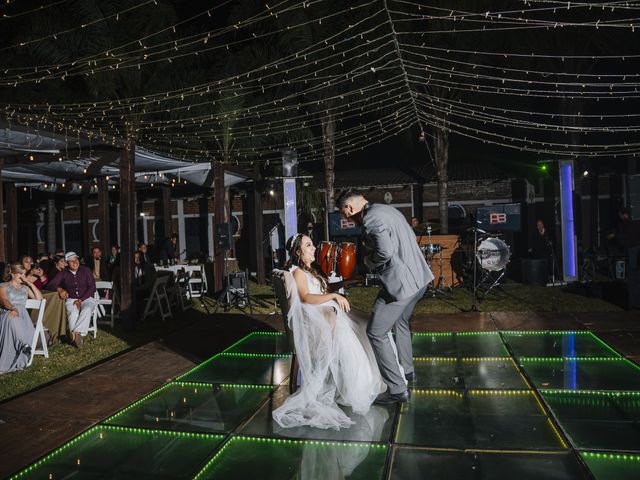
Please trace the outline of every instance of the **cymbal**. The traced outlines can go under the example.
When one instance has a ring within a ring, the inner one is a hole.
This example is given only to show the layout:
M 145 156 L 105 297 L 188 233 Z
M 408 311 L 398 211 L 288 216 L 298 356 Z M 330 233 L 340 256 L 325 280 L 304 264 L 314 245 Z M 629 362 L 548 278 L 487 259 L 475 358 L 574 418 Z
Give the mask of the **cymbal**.
M 431 231 L 433 232 L 441 230 L 440 229 L 440 224 L 438 223 L 430 222 L 428 223 L 422 223 L 414 226 L 411 228 L 415 231 L 414 232 L 422 234 L 426 234 L 429 227 L 431 227 Z

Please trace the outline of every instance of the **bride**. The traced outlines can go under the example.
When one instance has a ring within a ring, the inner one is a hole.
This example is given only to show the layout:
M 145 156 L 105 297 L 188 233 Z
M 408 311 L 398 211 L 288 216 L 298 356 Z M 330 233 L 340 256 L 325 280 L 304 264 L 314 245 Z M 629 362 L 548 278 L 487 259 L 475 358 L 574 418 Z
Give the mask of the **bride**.
M 336 293 L 329 293 L 327 280 L 312 264 L 315 259 L 315 248 L 311 239 L 307 235 L 297 234 L 289 239 L 286 246 L 291 258 L 291 270 L 296 286 L 291 296 L 288 321 L 293 334 L 302 377 L 302 384 L 296 393 L 287 398 L 282 406 L 273 411 L 273 418 L 282 427 L 310 426 L 325 429 L 332 428 L 338 430 L 354 423 L 336 404 L 348 406 L 357 414 L 366 414 L 377 396 L 387 389 L 382 379 L 370 344 L 366 334 L 367 318 L 350 312 L 350 305 L 346 298 Z

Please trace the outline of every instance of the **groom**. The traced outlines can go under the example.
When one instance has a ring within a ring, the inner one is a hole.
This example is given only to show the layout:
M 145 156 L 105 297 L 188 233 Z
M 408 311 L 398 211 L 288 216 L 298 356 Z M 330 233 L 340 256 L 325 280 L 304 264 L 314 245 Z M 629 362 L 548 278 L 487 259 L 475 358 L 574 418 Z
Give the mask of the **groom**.
M 390 404 L 406 402 L 410 397 L 405 381 L 400 372 L 388 333 L 394 328 L 399 362 L 404 370 L 406 379 L 411 382 L 415 377 L 412 354 L 410 326 L 410 318 L 417 303 L 423 296 L 428 284 L 434 277 L 425 260 L 416 241 L 415 234 L 402 214 L 395 208 L 380 204 L 371 204 L 359 193 L 349 190 L 340 195 L 336 203 L 341 215 L 363 226 L 365 247 L 368 251 L 365 258 L 365 263 L 373 272 L 378 274 L 383 287 L 373 305 L 372 316 L 367 328 L 367 332 L 374 351 L 381 374 L 388 386 L 387 391 L 379 396 L 375 403 Z

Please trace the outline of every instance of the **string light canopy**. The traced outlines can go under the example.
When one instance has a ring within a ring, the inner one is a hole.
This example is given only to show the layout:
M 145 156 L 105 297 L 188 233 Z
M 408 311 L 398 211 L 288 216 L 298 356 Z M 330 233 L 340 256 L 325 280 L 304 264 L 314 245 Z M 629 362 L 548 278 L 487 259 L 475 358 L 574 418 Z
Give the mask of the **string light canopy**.
M 198 1 L 185 13 L 177 2 L 154 0 L 148 2 L 108 4 L 103 12 L 77 12 L 69 17 L 66 2 L 56 2 L 56 8 L 26 8 L 13 1 L 0 10 L 1 27 L 12 33 L 0 45 L 0 113 L 7 121 L 32 131 L 49 129 L 72 139 L 87 135 L 94 143 L 120 146 L 127 137 L 151 151 L 193 162 L 221 161 L 243 165 L 275 161 L 283 149 L 296 149 L 302 162 L 318 162 L 331 150 L 338 157 L 376 145 L 408 129 L 427 133 L 440 129 L 492 145 L 549 156 L 570 157 L 611 157 L 637 155 L 640 150 L 639 121 L 640 51 L 636 37 L 640 2 L 563 2 L 547 0 L 476 2 L 461 9 L 458 1 L 362 0 L 340 4 L 326 0 L 246 2 L 242 9 L 229 0 L 212 6 Z M 145 10 L 144 29 L 129 28 L 140 21 L 139 9 Z M 105 25 L 117 33 L 105 33 Z

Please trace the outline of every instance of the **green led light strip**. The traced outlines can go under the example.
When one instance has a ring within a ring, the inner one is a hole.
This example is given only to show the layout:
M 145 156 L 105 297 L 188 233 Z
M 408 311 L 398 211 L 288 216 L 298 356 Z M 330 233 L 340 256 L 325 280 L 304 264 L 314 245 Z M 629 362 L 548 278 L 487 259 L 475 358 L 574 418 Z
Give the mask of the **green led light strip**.
M 257 332 L 253 332 L 252 335 L 259 335 L 278 336 L 284 336 L 284 333 L 282 332 L 261 331 L 255 331 Z
M 435 337 L 454 336 L 452 335 L 461 336 L 467 336 L 490 335 L 498 335 L 499 332 L 495 331 L 485 331 L 481 332 L 430 332 L 432 333 L 426 332 L 415 332 L 411 335 L 419 337 Z
M 636 461 L 640 462 L 640 455 L 634 454 L 617 454 L 605 453 L 589 452 L 581 451 L 580 454 L 585 457 L 590 458 L 609 460 L 625 460 Z
M 258 389 L 273 390 L 275 387 L 271 385 L 267 385 L 247 384 L 220 384 L 221 387 L 230 388 L 239 388 Z
M 524 395 L 534 395 L 534 390 L 494 390 L 482 389 L 484 390 L 476 389 L 468 390 L 469 394 L 474 395 L 486 395 L 501 396 Z
M 640 397 L 640 391 L 614 391 L 592 390 L 574 390 L 552 389 L 538 389 L 542 394 L 549 395 L 556 395 L 593 396 L 616 397 Z
M 118 431 L 137 434 L 156 435 L 187 438 L 194 438 L 218 440 L 225 438 L 224 435 L 213 434 L 193 433 L 169 431 L 153 430 L 149 430 L 136 428 L 104 425 L 100 425 L 92 428 L 80 435 L 76 437 L 16 474 L 9 479 L 11 480 L 21 478 L 30 473 L 54 457 L 67 450 L 90 435 L 99 434 L 102 440 L 103 431 Z
M 286 358 L 291 357 L 291 354 L 279 354 L 257 353 L 233 352 L 222 352 L 219 356 L 228 357 L 234 357 L 257 358 Z
M 228 351 L 233 348 L 243 343 L 248 340 L 252 337 L 254 336 L 255 332 L 253 332 L 241 338 L 237 341 L 225 349 L 224 348 L 223 353 Z
M 412 394 L 417 395 L 429 395 L 438 396 L 436 395 L 451 396 L 462 397 L 464 396 L 461 391 L 449 390 L 435 390 L 417 389 L 411 388 Z
M 414 357 L 413 360 L 416 361 L 420 361 L 424 362 L 428 361 L 441 362 L 454 362 L 458 361 L 467 362 L 489 362 L 506 361 L 510 361 L 512 357 Z
M 629 361 L 621 357 L 520 357 L 517 359 L 521 362 L 553 362 L 576 361 L 585 362 L 589 361 L 594 362 L 620 362 Z
M 552 330 L 542 331 L 516 331 L 510 330 L 512 331 L 502 331 L 503 334 L 508 335 L 589 335 L 592 333 L 589 331 L 556 331 Z
M 270 385 L 244 384 L 240 384 L 224 383 L 220 384 L 216 383 L 196 382 L 185 381 L 183 382 L 172 382 L 172 384 L 188 387 L 192 386 L 199 387 L 209 388 L 214 387 L 233 388 L 258 389 L 273 389 L 274 387 Z

